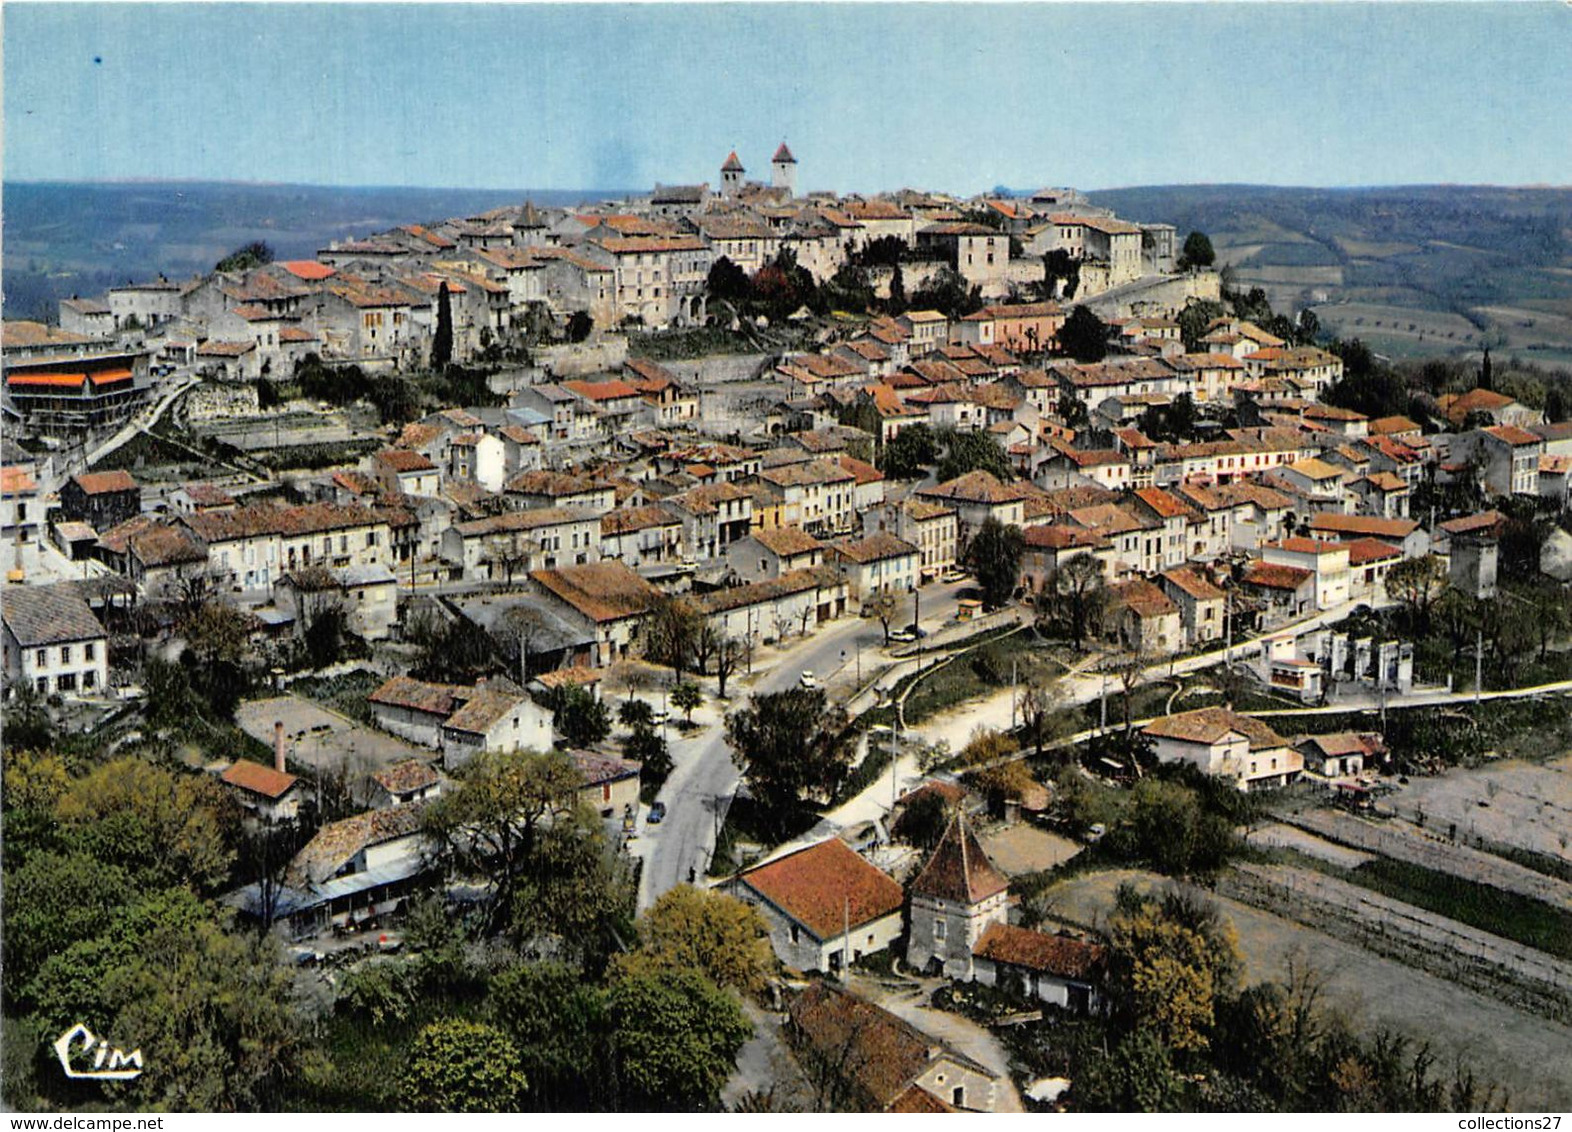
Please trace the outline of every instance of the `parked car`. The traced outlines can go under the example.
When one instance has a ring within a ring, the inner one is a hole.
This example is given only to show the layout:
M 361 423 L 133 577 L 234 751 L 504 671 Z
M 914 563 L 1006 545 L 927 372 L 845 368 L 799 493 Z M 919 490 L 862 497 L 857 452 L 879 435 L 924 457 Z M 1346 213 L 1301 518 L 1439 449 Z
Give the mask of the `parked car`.
M 814 673 L 810 670 L 803 670 L 800 676 L 800 683 L 803 688 L 810 689 L 818 688 L 818 682 Z
M 929 636 L 928 632 L 915 623 L 911 623 L 898 631 L 909 635 L 911 640 L 922 639 Z
M 648 816 L 648 824 L 660 824 L 666 815 L 666 806 L 663 802 L 657 801 L 651 804 Z
M 966 580 L 968 576 L 964 571 L 956 568 L 952 568 L 943 572 L 940 577 L 941 582 L 947 584 L 957 583 Z
M 918 639 L 915 633 L 905 629 L 899 629 L 890 632 L 888 636 L 891 642 L 909 643 Z

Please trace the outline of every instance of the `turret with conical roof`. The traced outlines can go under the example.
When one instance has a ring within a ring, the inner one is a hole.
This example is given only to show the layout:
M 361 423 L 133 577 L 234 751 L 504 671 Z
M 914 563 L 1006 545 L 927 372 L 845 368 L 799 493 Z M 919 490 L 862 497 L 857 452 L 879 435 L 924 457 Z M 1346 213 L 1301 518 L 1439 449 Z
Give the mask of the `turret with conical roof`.
M 782 142 L 772 158 L 772 184 L 777 189 L 784 189 L 789 196 L 795 196 L 796 160 L 786 144 Z
M 941 966 L 946 975 L 956 978 L 970 978 L 973 946 L 991 924 L 1007 922 L 1008 881 L 992 864 L 963 812 L 956 812 L 927 862 L 909 886 L 910 916 L 907 962 L 916 971 Z
M 737 195 L 742 188 L 745 171 L 744 167 L 734 149 L 729 154 L 721 169 L 721 178 L 723 195 L 730 197 Z

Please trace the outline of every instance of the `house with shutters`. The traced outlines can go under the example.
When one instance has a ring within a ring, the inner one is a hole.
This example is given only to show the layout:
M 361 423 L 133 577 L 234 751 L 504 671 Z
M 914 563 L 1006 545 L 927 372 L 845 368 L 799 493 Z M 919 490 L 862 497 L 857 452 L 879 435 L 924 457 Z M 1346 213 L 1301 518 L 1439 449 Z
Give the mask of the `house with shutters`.
M 974 948 L 974 980 L 982 985 L 997 987 L 1081 1015 L 1101 1013 L 1109 1006 L 1105 991 L 1109 959 L 1107 949 L 1102 945 L 1062 935 L 1053 935 L 1005 923 L 996 923 L 989 926 Z
M 101 472 L 83 472 L 69 478 L 59 487 L 61 515 L 68 521 L 84 522 L 100 533 L 140 514 L 142 509 L 141 490 L 135 479 L 125 470 Z
M 1167 716 L 1148 723 L 1142 733 L 1154 743 L 1155 752 L 1160 762 L 1188 762 L 1206 774 L 1231 779 L 1244 791 L 1287 785 L 1297 779 L 1303 771 L 1303 756 L 1264 722 L 1217 706 Z

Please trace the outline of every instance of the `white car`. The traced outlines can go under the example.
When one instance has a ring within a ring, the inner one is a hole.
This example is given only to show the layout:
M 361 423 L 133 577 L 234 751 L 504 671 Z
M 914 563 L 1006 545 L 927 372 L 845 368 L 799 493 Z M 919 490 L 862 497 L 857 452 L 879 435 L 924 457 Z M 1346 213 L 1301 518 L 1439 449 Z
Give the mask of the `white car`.
M 908 629 L 893 630 L 888 634 L 889 640 L 893 643 L 908 643 L 916 641 L 918 639 L 915 633 Z
M 814 673 L 810 670 L 802 670 L 800 677 L 800 683 L 803 688 L 810 689 L 818 688 L 818 682 Z

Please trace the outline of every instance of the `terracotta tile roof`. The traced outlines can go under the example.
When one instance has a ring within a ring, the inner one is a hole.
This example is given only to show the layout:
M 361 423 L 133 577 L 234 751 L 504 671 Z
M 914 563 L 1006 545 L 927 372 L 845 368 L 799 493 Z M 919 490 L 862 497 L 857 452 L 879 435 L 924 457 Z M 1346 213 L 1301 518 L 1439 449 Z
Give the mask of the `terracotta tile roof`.
M 1529 445 L 1539 445 L 1545 443 L 1541 437 L 1525 429 L 1510 424 L 1484 428 L 1483 433 L 1514 447 Z
M 918 489 L 918 494 L 927 497 L 971 503 L 981 503 L 996 505 L 1018 500 L 1021 496 L 1017 488 L 1003 483 L 991 473 L 984 470 L 976 470 L 944 483 Z
M 1263 544 L 1265 547 L 1283 550 L 1290 553 L 1319 556 L 1336 553 L 1344 548 L 1340 542 L 1299 536 L 1290 536 L 1277 541 Z
M 414 450 L 401 448 L 391 448 L 379 451 L 375 457 L 376 462 L 397 473 L 422 472 L 436 471 L 436 465 L 424 455 Z
M 313 260 L 280 261 L 277 266 L 298 278 L 309 281 L 318 281 L 332 277 L 337 273 L 335 268 Z
M 911 892 L 965 905 L 979 903 L 1006 890 L 1008 881 L 994 868 L 963 814 L 956 813 L 925 866 L 910 885 Z
M 910 1085 L 885 1107 L 888 1113 L 906 1113 L 929 1114 L 952 1113 L 961 1111 L 914 1083 Z
M 7 466 L 0 470 L 0 490 L 8 495 L 35 492 L 37 488 L 37 483 L 26 469 L 20 466 Z
M 255 350 L 257 344 L 253 341 L 238 342 L 228 341 L 209 340 L 202 343 L 197 350 L 198 356 L 227 357 L 240 357 Z
M 1324 532 L 1342 536 L 1351 535 L 1404 540 L 1420 526 L 1415 520 L 1398 518 L 1392 519 L 1369 516 L 1347 515 L 1329 512 L 1318 512 L 1310 519 L 1309 528 L 1315 532 Z
M 1311 571 L 1291 566 L 1270 564 L 1260 561 L 1254 561 L 1248 567 L 1242 579 L 1244 584 L 1279 590 L 1297 591 L 1314 577 Z
M 397 795 L 438 785 L 441 778 L 431 766 L 416 759 L 406 759 L 372 775 L 371 779 L 390 794 Z
M 442 723 L 444 728 L 474 734 L 483 735 L 508 714 L 525 702 L 526 697 L 477 686 L 472 690 L 461 690 L 457 694 L 463 701 L 462 705 Z
M 659 592 L 618 559 L 603 562 L 565 566 L 555 569 L 533 571 L 530 576 L 538 585 L 595 622 L 609 622 L 644 615 L 659 597 Z
M 752 537 L 761 545 L 779 557 L 791 557 L 824 549 L 824 544 L 795 525 L 788 525 L 775 528 L 763 529 L 752 532 Z
M 489 535 L 528 531 L 573 523 L 594 523 L 598 517 L 589 509 L 549 507 L 508 511 L 454 524 L 453 528 L 463 538 L 485 537 Z
M 832 838 L 741 873 L 737 879 L 824 942 L 840 934 L 848 922 L 852 929 L 892 914 L 899 914 L 905 901 L 902 886 L 858 855 L 838 838 Z
M 1161 576 L 1176 587 L 1198 601 L 1222 599 L 1225 595 L 1223 590 L 1217 587 L 1195 567 L 1183 566 L 1163 572 Z
M 1026 528 L 1024 532 L 1025 545 L 1029 548 L 1055 550 L 1062 550 L 1075 548 L 1100 549 L 1109 545 L 1107 539 L 1091 530 L 1065 524 L 1046 524 Z
M 1220 707 L 1210 707 L 1168 716 L 1155 720 L 1143 729 L 1143 733 L 1157 737 L 1168 738 L 1197 743 L 1216 744 L 1233 732 L 1247 739 L 1251 751 L 1284 746 L 1287 742 L 1264 722 Z
M 859 564 L 863 564 L 919 554 L 918 548 L 894 535 L 883 531 L 860 540 L 832 544 L 833 550 L 838 554 Z
M 1403 553 L 1401 548 L 1373 538 L 1360 538 L 1344 543 L 1348 549 L 1351 566 L 1361 566 L 1373 562 L 1401 558 Z
M 186 529 L 163 523 L 154 523 L 145 529 L 130 533 L 125 541 L 125 548 L 146 568 L 156 568 L 193 563 L 207 563 L 208 551 L 196 542 Z
M 891 1109 L 898 1102 L 908 1109 L 927 1110 L 931 1106 L 907 1095 L 942 1050 L 949 1052 L 939 1041 L 889 1012 L 827 981 L 817 981 L 791 1001 L 788 1010 L 792 1032 L 832 1061 L 838 1072 L 862 1090 L 878 1109 Z M 955 1055 L 959 1062 L 970 1065 L 970 1061 Z
M 418 834 L 427 804 L 427 799 L 412 804 L 371 811 L 323 826 L 291 862 L 286 874 L 286 883 L 293 887 L 308 887 L 329 879 L 363 850 L 375 845 Z
M 585 785 L 591 787 L 638 777 L 642 768 L 640 763 L 626 760 L 613 755 L 585 750 L 575 750 L 569 753 L 578 769 Z
M 535 679 L 550 690 L 569 685 L 588 686 L 602 681 L 605 676 L 605 670 L 578 665 L 536 675 Z
M 1134 495 L 1160 518 L 1191 517 L 1194 513 L 1191 508 L 1162 488 L 1152 487 L 1145 487 L 1134 490 Z
M 876 469 L 873 465 L 849 455 L 842 454 L 837 457 L 836 461 L 842 469 L 852 474 L 858 485 L 881 482 L 885 479 L 884 475 Z
M 667 510 L 657 505 L 621 508 L 603 515 L 600 520 L 600 529 L 602 536 L 607 536 L 662 527 L 680 525 L 680 521 Z
M 235 761 L 220 777 L 222 781 L 247 792 L 273 800 L 280 798 L 297 784 L 298 778 L 291 774 L 279 772 L 273 768 L 253 761 L 243 759 Z
M 1493 509 L 1482 512 L 1445 521 L 1439 524 L 1440 529 L 1452 535 L 1468 533 L 1499 527 L 1503 521 L 1501 513 Z
M 1092 980 L 1100 977 L 1107 961 L 1107 951 L 1103 946 L 1065 937 L 1047 934 L 1004 923 L 991 924 L 972 949 L 975 956 L 1068 979 Z
M 100 639 L 107 634 L 87 603 L 69 586 L 12 585 L 6 587 L 0 607 L 0 617 L 22 648 Z
M 540 469 L 521 472 L 506 482 L 505 491 L 516 494 L 558 498 L 605 490 L 610 485 L 592 476 Z
M 390 678 L 368 697 L 368 702 L 415 711 L 447 718 L 456 709 L 458 698 L 467 690 L 458 686 L 429 683 L 402 674 Z
M 731 151 L 722 167 L 722 172 L 745 172 L 744 167 L 735 151 Z
M 133 491 L 138 489 L 138 484 L 128 472 L 121 470 L 114 471 L 81 473 L 72 477 L 72 481 L 87 495 L 94 495 L 125 491 Z
M 595 382 L 571 380 L 561 382 L 560 386 L 590 401 L 599 402 L 638 398 L 639 390 L 627 382 L 616 379 L 612 379 L 607 381 Z
M 1136 578 L 1109 587 L 1109 602 L 1113 609 L 1128 609 L 1141 618 L 1162 616 L 1177 613 L 1178 608 L 1159 587 L 1144 579 Z

